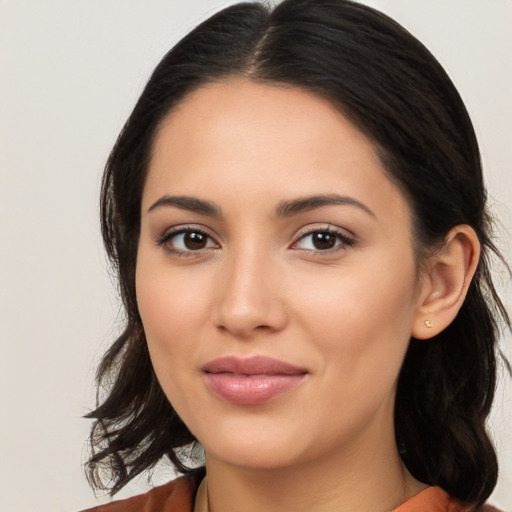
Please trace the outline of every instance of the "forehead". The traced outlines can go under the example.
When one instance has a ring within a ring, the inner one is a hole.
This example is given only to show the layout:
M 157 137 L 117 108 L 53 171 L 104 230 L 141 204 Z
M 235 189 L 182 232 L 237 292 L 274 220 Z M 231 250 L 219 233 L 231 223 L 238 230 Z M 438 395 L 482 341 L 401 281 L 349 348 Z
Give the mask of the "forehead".
M 204 86 L 190 94 L 162 123 L 156 137 L 143 198 L 144 204 L 157 199 L 158 193 L 192 195 L 220 201 L 233 201 L 233 194 L 248 201 L 256 195 L 277 201 L 306 195 L 334 193 L 353 196 L 371 203 L 377 208 L 399 208 L 408 215 L 408 208 L 400 191 L 389 179 L 371 141 L 336 108 L 323 97 L 284 85 L 270 85 L 239 79 Z
M 249 155 L 260 157 L 272 150 L 283 151 L 293 147 L 297 150 L 330 153 L 337 147 L 341 150 L 338 155 L 347 159 L 364 149 L 376 166 L 381 166 L 371 142 L 326 99 L 318 95 L 283 84 L 263 84 L 243 79 L 233 79 L 228 81 L 210 83 L 189 94 L 164 120 L 157 134 L 153 155 L 157 156 L 175 138 L 187 144 L 183 149 L 189 149 L 193 145 L 203 153 L 213 149 L 217 152 L 221 146 L 249 150 Z

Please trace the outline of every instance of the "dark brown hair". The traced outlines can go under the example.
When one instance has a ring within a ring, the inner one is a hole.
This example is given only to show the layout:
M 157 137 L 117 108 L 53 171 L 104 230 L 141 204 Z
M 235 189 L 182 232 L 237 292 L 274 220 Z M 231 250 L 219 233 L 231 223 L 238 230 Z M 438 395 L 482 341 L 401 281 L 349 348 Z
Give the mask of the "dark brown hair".
M 179 452 L 195 440 L 162 392 L 151 365 L 136 300 L 135 273 L 142 192 L 152 144 L 161 121 L 187 95 L 204 84 L 240 75 L 259 82 L 289 84 L 326 97 L 372 140 L 392 180 L 400 186 L 414 211 L 416 243 L 425 249 L 437 245 L 452 227 L 466 223 L 474 228 L 482 246 L 482 257 L 464 304 L 451 326 L 426 343 L 412 339 L 400 374 L 395 409 L 396 437 L 403 461 L 416 479 L 441 487 L 465 503 L 482 504 L 492 492 L 497 478 L 497 458 L 484 426 L 494 395 L 496 372 L 496 344 L 500 317 L 510 326 L 508 316 L 494 289 L 489 268 L 490 255 L 499 255 L 492 243 L 478 146 L 472 125 L 463 103 L 447 74 L 426 48 L 395 21 L 368 7 L 346 0 L 285 0 L 273 9 L 260 3 L 239 3 L 214 15 L 183 38 L 157 66 L 121 133 L 108 160 L 102 184 L 101 217 L 105 247 L 118 279 L 126 316 L 125 329 L 104 356 L 97 375 L 99 393 L 97 408 L 87 416 L 95 419 L 91 435 L 92 455 L 87 467 L 93 485 L 109 487 L 114 494 L 130 480 L 166 456 L 182 473 L 189 471 Z

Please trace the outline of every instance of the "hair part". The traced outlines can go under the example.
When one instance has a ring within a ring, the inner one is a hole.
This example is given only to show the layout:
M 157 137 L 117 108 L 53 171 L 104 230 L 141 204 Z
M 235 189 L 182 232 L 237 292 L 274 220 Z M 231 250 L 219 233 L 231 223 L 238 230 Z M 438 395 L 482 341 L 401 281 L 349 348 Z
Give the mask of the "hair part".
M 206 84 L 239 76 L 263 83 L 289 85 L 327 98 L 372 141 L 391 179 L 401 188 L 413 211 L 416 242 L 424 250 L 441 243 L 451 227 L 466 223 L 475 230 L 483 249 L 478 269 L 459 314 L 448 328 L 427 342 L 411 341 L 399 379 L 395 410 L 396 436 L 402 459 L 415 478 L 432 485 L 438 485 L 463 502 L 481 505 L 491 493 L 497 478 L 497 458 L 484 426 L 493 400 L 496 377 L 496 345 L 501 318 L 510 328 L 510 321 L 492 282 L 489 261 L 492 253 L 500 255 L 493 244 L 477 140 L 466 109 L 450 78 L 428 50 L 401 26 L 377 10 L 346 0 L 285 0 L 273 9 L 261 3 L 241 3 L 224 9 L 198 26 L 177 44 L 157 66 L 117 140 L 106 165 L 101 194 L 101 224 L 106 251 L 117 276 L 126 317 L 125 330 L 106 353 L 97 374 L 98 389 L 104 389 L 105 396 L 98 395 L 98 407 L 87 416 L 96 420 L 90 437 L 92 453 L 88 466 L 90 482 L 97 487 L 110 489 L 113 494 L 165 456 L 183 474 L 193 470 L 178 456 L 181 448 L 196 441 L 167 400 L 152 368 L 136 299 L 135 274 L 142 193 L 153 144 L 161 123 L 189 94 Z

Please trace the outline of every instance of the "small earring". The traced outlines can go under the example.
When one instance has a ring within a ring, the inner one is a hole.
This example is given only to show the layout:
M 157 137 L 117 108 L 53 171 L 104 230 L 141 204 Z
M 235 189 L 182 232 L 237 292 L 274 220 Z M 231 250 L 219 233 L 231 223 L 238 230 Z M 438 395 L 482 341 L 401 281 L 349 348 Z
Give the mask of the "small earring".
M 432 322 L 430 322 L 432 321 L 427 319 L 427 320 L 424 321 L 424 325 L 428 328 L 432 328 L 433 326 Z

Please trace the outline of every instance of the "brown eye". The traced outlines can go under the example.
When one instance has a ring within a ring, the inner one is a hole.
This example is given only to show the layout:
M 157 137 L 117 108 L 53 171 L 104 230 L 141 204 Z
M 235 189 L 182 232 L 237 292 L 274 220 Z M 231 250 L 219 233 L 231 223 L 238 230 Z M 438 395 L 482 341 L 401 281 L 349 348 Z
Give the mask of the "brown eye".
M 325 250 L 333 248 L 336 244 L 338 239 L 337 235 L 329 232 L 317 232 L 312 235 L 312 243 L 316 250 Z
M 294 249 L 321 252 L 326 252 L 331 250 L 342 249 L 354 245 L 354 240 L 343 233 L 329 229 L 325 229 L 323 230 L 314 230 L 303 235 L 293 246 Z
M 219 248 L 218 244 L 206 233 L 200 230 L 191 228 L 188 228 L 168 233 L 156 242 L 161 246 L 165 248 L 168 252 L 184 254 L 188 253 L 199 252 L 203 250 Z
M 208 241 L 208 237 L 202 233 L 196 232 L 188 232 L 184 234 L 183 239 L 183 243 L 186 248 L 190 250 L 197 250 L 204 249 L 206 246 Z

